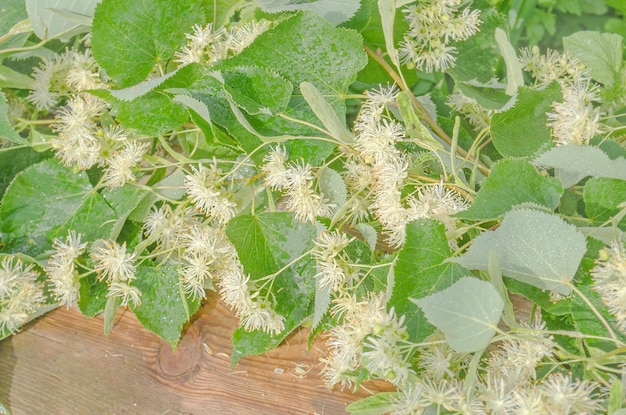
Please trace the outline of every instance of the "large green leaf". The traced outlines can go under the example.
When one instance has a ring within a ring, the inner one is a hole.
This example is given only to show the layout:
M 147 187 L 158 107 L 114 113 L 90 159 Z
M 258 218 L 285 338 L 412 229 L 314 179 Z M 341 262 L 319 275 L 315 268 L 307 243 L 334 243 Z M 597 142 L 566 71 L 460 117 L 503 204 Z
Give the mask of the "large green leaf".
M 530 163 L 521 159 L 507 159 L 499 162 L 494 165 L 489 176 L 485 181 L 469 209 L 458 213 L 455 217 L 474 220 L 494 219 L 508 212 L 513 206 L 523 203 L 536 203 L 547 207 L 553 211 L 558 206 L 563 190 L 558 179 L 540 175 Z
M 496 327 L 504 308 L 504 301 L 491 283 L 471 277 L 463 277 L 446 289 L 415 301 L 420 306 L 429 322 L 437 327 L 445 336 L 450 346 L 459 352 L 475 352 L 485 348 L 490 342 L 496 331 Z
M 204 23 L 204 16 L 198 2 L 190 0 L 171 1 L 167 0 L 139 0 L 135 1 L 115 0 L 105 0 L 96 7 L 93 21 L 92 36 L 93 53 L 100 66 L 123 88 L 143 81 L 158 63 L 163 65 L 174 56 L 175 51 L 185 43 L 185 33 L 190 32 L 193 25 Z
M 126 217 L 132 208 L 133 200 L 128 200 L 124 206 L 111 204 L 99 193 L 93 189 L 85 172 L 76 172 L 59 164 L 56 159 L 49 159 L 29 167 L 17 175 L 5 192 L 0 209 L 0 235 L 4 244 L 3 250 L 7 252 L 23 252 L 33 256 L 39 255 L 50 249 L 53 238 L 64 238 L 70 229 L 82 234 L 84 240 L 93 240 L 99 238 L 109 238 L 116 227 L 116 222 L 121 218 Z M 133 197 L 142 198 L 144 193 L 136 192 Z
M 230 60 L 229 65 L 244 66 L 260 66 L 276 71 L 296 86 L 305 81 L 314 84 L 321 93 L 336 99 L 344 93 L 367 62 L 366 54 L 363 50 L 361 37 L 354 31 L 333 26 L 318 15 L 311 12 L 301 12 L 283 21 L 273 28 L 260 35 L 254 42 L 239 55 Z
M 174 101 L 167 95 L 159 91 L 152 91 L 144 95 L 139 97 L 131 101 L 124 101 L 113 99 L 108 101 L 122 125 L 127 128 L 136 130 L 144 134 L 156 136 L 161 135 L 178 127 L 188 119 L 188 113 L 184 106 Z
M 596 225 L 600 225 L 619 213 L 623 207 L 619 207 L 626 201 L 626 180 L 592 177 L 585 184 L 583 191 L 583 199 L 585 203 L 585 212 L 588 218 L 592 220 Z M 626 224 L 626 219 L 624 218 L 620 221 L 620 225 Z
M 514 106 L 505 111 L 494 114 L 492 118 L 491 131 L 493 143 L 500 154 L 506 157 L 526 157 L 531 156 L 543 147 L 551 143 L 551 131 L 547 124 L 547 112 L 551 111 L 552 102 L 561 100 L 561 90 L 559 85 L 555 83 L 542 90 L 538 90 L 528 87 L 521 86 L 518 91 L 518 96 Z
M 83 235 L 84 241 L 108 236 L 113 225 L 110 220 L 116 218 L 116 213 L 92 187 L 85 172 L 76 173 L 60 164 L 53 158 L 34 165 L 21 172 L 8 187 L 0 205 L 0 230 L 6 252 L 23 252 L 33 256 L 39 255 L 51 247 L 51 243 L 55 236 L 64 234 L 69 229 L 74 229 Z
M 563 38 L 564 49 L 568 50 L 588 68 L 591 78 L 610 87 L 621 83 L 622 69 L 622 45 L 623 39 L 621 35 L 610 33 L 603 33 L 592 31 L 582 31 Z
M 451 254 L 445 232 L 445 225 L 433 220 L 420 220 L 409 223 L 406 230 L 407 234 L 405 244 L 398 255 L 395 266 L 393 291 L 388 303 L 389 307 L 394 307 L 397 314 L 405 316 L 405 322 L 411 341 L 419 342 L 434 331 L 434 327 L 425 320 L 423 312 L 410 298 L 422 298 L 448 287 L 468 272 L 457 264 L 444 262 Z
M 312 240 L 317 233 L 315 226 L 296 221 L 291 213 L 283 212 L 270 212 L 256 215 L 241 215 L 230 221 L 226 229 L 226 234 L 236 248 L 245 272 L 250 275 L 251 280 L 256 280 L 284 269 L 275 277 L 270 298 L 275 299 L 275 310 L 284 317 L 285 330 L 277 335 L 271 335 L 259 330 L 249 331 L 239 328 L 233 334 L 233 352 L 231 361 L 233 365 L 244 356 L 259 354 L 277 347 L 288 334 L 312 314 L 311 305 L 315 291 L 313 259 L 308 255 L 296 260 L 313 247 Z
M 535 164 L 556 169 L 556 174 L 561 180 L 566 188 L 575 184 L 583 178 L 589 176 L 626 180 L 626 160 L 623 156 L 612 159 L 600 148 L 593 146 L 581 146 L 570 144 L 568 145 L 555 147 L 539 155 L 534 161 Z
M 462 256 L 451 260 L 467 268 L 488 271 L 490 252 L 495 252 L 498 258 L 502 274 L 542 289 L 554 290 L 566 296 L 571 292 L 570 284 L 586 251 L 585 237 L 572 225 L 565 222 L 557 216 L 534 210 L 522 209 L 512 211 L 505 215 L 500 227 L 494 231 L 486 232 L 476 237 L 467 252 Z
M 201 301 L 192 301 L 185 298 L 180 287 L 176 266 L 170 265 L 164 265 L 157 267 L 146 265 L 140 265 L 136 272 L 136 279 L 132 284 L 142 292 L 140 305 L 131 307 L 134 313 L 143 326 L 157 334 L 162 338 L 170 343 L 174 350 L 180 338 L 183 325 L 198 309 Z

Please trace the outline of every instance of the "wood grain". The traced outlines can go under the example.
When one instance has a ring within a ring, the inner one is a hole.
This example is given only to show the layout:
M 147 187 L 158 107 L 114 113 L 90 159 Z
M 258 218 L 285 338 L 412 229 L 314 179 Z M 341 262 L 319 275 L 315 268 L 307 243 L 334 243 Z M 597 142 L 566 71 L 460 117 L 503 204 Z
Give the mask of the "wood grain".
M 112 334 L 107 337 L 102 334 L 102 318 L 86 319 L 77 310 L 58 309 L 30 324 L 20 333 L 0 343 L 0 401 L 9 407 L 13 415 L 64 414 L 142 414 L 194 415 L 211 414 L 344 414 L 346 404 L 370 393 L 362 389 L 354 395 L 351 391 L 328 391 L 320 380 L 318 359 L 323 353 L 323 343 L 319 338 L 309 352 L 306 347 L 307 331 L 294 333 L 281 347 L 267 354 L 243 359 L 234 369 L 230 369 L 231 334 L 238 321 L 213 295 L 195 320 L 186 330 L 179 346 L 175 352 L 155 335 L 142 328 L 130 311 L 119 310 Z M 389 390 L 390 386 L 382 382 L 373 382 L 366 385 L 369 391 Z

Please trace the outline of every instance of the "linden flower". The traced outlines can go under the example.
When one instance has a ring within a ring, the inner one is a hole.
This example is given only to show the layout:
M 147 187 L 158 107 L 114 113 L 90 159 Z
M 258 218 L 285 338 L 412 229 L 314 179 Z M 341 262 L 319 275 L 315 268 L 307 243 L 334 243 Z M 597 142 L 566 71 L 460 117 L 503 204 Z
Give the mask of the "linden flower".
M 37 282 L 39 275 L 34 269 L 34 265 L 30 264 L 25 266 L 21 259 L 11 256 L 5 256 L 0 263 L 0 335 L 17 331 L 28 319 L 33 312 L 43 304 L 45 300 L 42 283 Z
M 140 296 L 142 295 L 141 291 L 137 288 L 130 285 L 125 282 L 116 281 L 111 283 L 107 293 L 107 297 L 117 297 L 121 299 L 120 305 L 126 308 L 131 302 L 133 306 L 137 306 L 141 303 Z
M 520 49 L 520 56 L 519 60 L 523 70 L 528 71 L 535 79 L 535 86 L 539 88 L 545 87 L 554 81 L 558 81 L 564 84 L 570 84 L 582 81 L 588 79 L 587 74 L 588 72 L 582 64 L 566 50 L 562 54 L 555 50 L 547 49 L 546 54 L 542 55 L 538 47 L 534 46 L 531 48 L 527 47 Z
M 189 198 L 196 206 L 201 211 L 206 214 L 209 219 L 221 226 L 225 226 L 236 214 L 236 204 L 230 201 L 224 194 L 220 187 L 219 179 L 220 171 L 214 164 L 208 170 L 201 163 L 197 170 L 192 166 L 192 173 L 185 176 L 185 186 Z
M 59 304 L 68 306 L 76 301 L 79 295 L 79 290 L 80 286 L 75 269 L 74 261 L 85 251 L 87 244 L 80 241 L 81 236 L 72 231 L 68 235 L 65 243 L 57 239 L 54 240 L 53 247 L 56 251 L 49 259 L 45 270 L 52 286 L 52 292 Z
M 288 157 L 286 150 L 283 146 L 279 145 L 275 147 L 264 157 L 262 169 L 266 175 L 264 180 L 266 185 L 273 190 L 282 190 L 288 187 L 288 178 L 286 164 Z
M 610 246 L 600 252 L 600 257 L 597 261 L 595 266 L 591 271 L 594 281 L 593 288 L 600 296 L 603 302 L 607 305 L 609 312 L 615 316 L 618 329 L 622 332 L 626 334 L 626 255 L 623 244 L 614 240 Z
M 402 61 L 410 67 L 415 67 L 426 72 L 443 71 L 455 65 L 456 48 L 448 42 L 465 40 L 477 32 L 480 21 L 479 17 L 480 11 L 467 8 L 460 10 L 461 2 L 444 0 L 422 0 L 416 5 L 412 5 L 403 9 L 409 28 L 400 44 L 399 53 Z
M 600 131 L 600 109 L 593 106 L 592 102 L 597 100 L 597 95 L 598 85 L 589 81 L 585 81 L 563 86 L 563 102 L 555 102 L 552 106 L 554 113 L 547 113 L 548 119 L 548 126 L 552 127 L 554 136 L 556 140 L 556 145 L 564 145 L 568 144 L 585 145 Z
M 142 159 L 149 147 L 149 143 L 140 143 L 133 141 L 128 141 L 123 149 L 115 152 L 111 157 L 107 159 L 102 181 L 103 185 L 111 188 L 122 187 L 125 183 L 136 181 L 133 170 Z
M 119 245 L 115 241 L 109 240 L 104 240 L 100 239 L 94 243 L 91 252 L 91 258 L 95 268 L 100 278 L 105 280 L 110 283 L 118 281 L 124 282 L 135 279 L 135 267 L 134 262 L 136 255 L 135 253 L 127 253 L 126 248 L 126 244 Z
M 592 414 L 601 409 L 600 405 L 593 396 L 598 385 L 586 380 L 573 380 L 570 375 L 565 375 L 561 373 L 552 373 L 542 382 L 540 390 L 550 414 Z
M 31 93 L 27 98 L 38 110 L 49 110 L 56 105 L 61 93 L 67 92 L 67 87 L 64 78 L 71 67 L 72 62 L 70 50 L 54 56 L 53 58 L 43 57 L 40 66 L 34 69 L 32 76 L 34 80 L 31 86 Z

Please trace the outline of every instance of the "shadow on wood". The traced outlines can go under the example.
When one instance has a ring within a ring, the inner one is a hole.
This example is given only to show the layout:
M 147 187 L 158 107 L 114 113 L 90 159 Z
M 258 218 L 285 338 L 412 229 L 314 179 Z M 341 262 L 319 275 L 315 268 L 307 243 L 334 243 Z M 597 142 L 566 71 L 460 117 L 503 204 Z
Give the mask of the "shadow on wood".
M 231 313 L 212 295 L 197 318 L 186 331 L 176 351 L 172 351 L 169 345 L 142 327 L 130 311 L 119 310 L 112 334 L 107 337 L 102 334 L 102 318 L 87 319 L 76 310 L 58 309 L 30 324 L 20 333 L 0 343 L 0 400 L 16 415 L 49 414 L 116 414 L 166 415 L 246 414 L 344 414 L 346 404 L 370 394 L 364 389 L 355 394 L 348 391 L 328 391 L 320 380 L 318 359 L 323 353 L 323 342 L 317 341 L 309 352 L 306 347 L 308 330 L 298 331 L 276 350 L 263 355 L 242 359 L 234 369 L 230 369 L 231 334 L 238 323 Z M 389 390 L 390 386 L 382 382 L 371 382 L 365 386 L 371 391 Z

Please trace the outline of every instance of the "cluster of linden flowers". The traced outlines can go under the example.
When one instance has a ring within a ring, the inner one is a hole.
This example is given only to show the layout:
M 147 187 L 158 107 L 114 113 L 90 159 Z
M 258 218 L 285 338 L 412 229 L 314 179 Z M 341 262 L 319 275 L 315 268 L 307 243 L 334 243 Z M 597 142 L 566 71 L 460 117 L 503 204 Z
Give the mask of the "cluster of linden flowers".
M 224 176 L 214 162 L 207 166 L 199 163 L 198 168 L 192 166 L 184 181 L 187 199 L 173 208 L 167 202 L 158 207 L 154 207 L 144 220 L 145 245 L 156 244 L 150 255 L 159 261 L 167 261 L 178 266 L 179 279 L 183 292 L 193 300 L 206 298 L 206 290 L 218 288 L 222 300 L 229 306 L 234 309 L 244 328 L 248 330 L 262 330 L 276 334 L 284 329 L 284 317 L 275 312 L 273 301 L 261 294 L 262 289 L 245 274 L 235 249 L 226 236 L 224 229 L 227 224 L 237 213 L 237 205 L 230 200 L 231 195 L 225 180 L 229 175 Z
M 0 336 L 6 333 L 11 333 L 16 331 L 36 312 L 42 307 L 45 301 L 44 290 L 44 285 L 39 281 L 39 274 L 34 268 L 33 264 L 25 265 L 23 261 L 19 258 L 14 256 L 3 256 L 0 265 Z
M 601 131 L 600 117 L 601 109 L 593 104 L 599 101 L 599 85 L 595 83 L 589 78 L 588 71 L 581 63 L 566 50 L 562 53 L 549 49 L 542 55 L 538 47 L 522 48 L 520 52 L 520 61 L 523 69 L 531 74 L 535 81 L 534 87 L 540 89 L 556 81 L 561 85 L 563 92 L 563 102 L 554 102 L 552 106 L 554 112 L 548 114 L 548 125 L 552 127 L 556 145 L 574 144 L 579 145 L 588 144 L 591 139 Z
M 389 109 L 396 104 L 398 90 L 394 87 L 382 88 L 368 92 L 355 125 L 356 143 L 346 165 L 347 169 L 344 176 L 349 191 L 354 200 L 359 200 L 353 213 L 358 217 L 366 216 L 362 209 L 366 209 L 378 219 L 387 235 L 389 246 L 398 247 L 404 244 L 406 224 L 414 220 L 423 218 L 439 220 L 446 225 L 446 230 L 450 232 L 454 231 L 455 221 L 451 215 L 467 208 L 467 204 L 461 196 L 440 183 L 424 185 L 410 179 L 408 171 L 412 156 L 397 148 L 396 144 L 404 139 L 406 133 L 403 126 L 394 119 Z M 403 197 L 404 186 L 418 186 L 415 190 Z
M 95 272 L 99 280 L 107 284 L 107 298 L 118 298 L 121 306 L 140 305 L 141 291 L 132 285 L 135 278 L 137 253 L 127 251 L 125 242 L 121 245 L 114 241 L 101 239 L 90 244 L 86 242 L 81 242 L 81 235 L 70 231 L 64 242 L 57 238 L 53 242 L 54 253 L 50 257 L 45 268 L 52 297 L 60 305 L 71 306 L 80 298 L 80 279 L 85 277 L 91 273 Z M 89 257 L 94 269 L 89 269 L 87 262 L 79 258 L 89 249 Z
M 415 5 L 411 5 L 403 9 L 409 28 L 399 46 L 399 53 L 402 60 L 408 67 L 415 67 L 426 72 L 439 71 L 444 71 L 454 65 L 456 58 L 456 47 L 450 43 L 464 40 L 475 34 L 479 30 L 480 21 L 479 17 L 480 11 L 467 8 L 461 9 L 463 2 L 459 0 L 422 0 Z
M 343 323 L 335 326 L 328 336 L 329 355 L 324 359 L 323 377 L 327 385 L 353 386 L 364 380 L 362 369 L 367 369 L 370 378 L 384 379 L 394 384 L 398 390 L 389 403 L 389 411 L 395 415 L 448 414 L 487 415 L 536 414 L 568 415 L 573 414 L 595 414 L 602 410 L 601 402 L 606 398 L 606 388 L 592 381 L 574 378 L 571 374 L 557 367 L 542 378 L 537 376 L 537 370 L 543 364 L 555 364 L 554 353 L 559 346 L 545 332 L 545 325 L 537 321 L 531 326 L 523 326 L 485 354 L 478 368 L 472 366 L 476 356 L 456 351 L 449 346 L 440 332 L 435 332 L 420 344 L 411 343 L 403 326 L 403 317 L 396 317 L 393 308 L 386 312 L 384 295 L 373 295 L 360 302 L 346 298 L 332 309 L 334 313 L 343 313 Z
M 264 21 L 255 21 L 239 26 L 234 26 L 227 28 L 221 27 L 217 29 L 210 23 L 204 26 L 194 25 L 192 34 L 186 34 L 188 42 L 180 51 L 176 53 L 176 61 L 182 65 L 186 65 L 192 63 L 201 63 L 209 66 L 230 56 L 237 55 L 253 42 L 258 36 L 269 28 L 268 22 Z
M 91 53 L 91 49 L 87 47 L 82 50 L 68 49 L 51 57 L 44 56 L 39 67 L 35 69 L 32 75 L 34 81 L 31 86 L 31 92 L 27 98 L 38 110 L 50 110 L 59 104 L 61 99 L 85 90 L 103 87 L 104 77 Z M 84 40 L 85 45 L 89 46 L 89 37 Z
M 34 81 L 31 87 L 32 91 L 28 98 L 38 110 L 51 110 L 55 108 L 55 121 L 51 127 L 58 133 L 49 141 L 57 156 L 66 166 L 81 170 L 85 170 L 95 166 L 103 167 L 102 185 L 113 188 L 135 181 L 135 172 L 148 149 L 149 144 L 141 141 L 140 137 L 133 137 L 119 125 L 114 122 L 105 122 L 103 116 L 108 114 L 108 107 L 104 100 L 82 91 L 108 87 L 99 67 L 91 54 L 90 48 L 86 47 L 83 51 L 69 49 L 51 58 L 43 58 L 40 67 L 35 69 L 32 75 Z M 66 106 L 55 107 L 67 100 Z
M 617 327 L 622 333 L 626 334 L 626 255 L 623 244 L 617 241 L 612 241 L 610 246 L 600 251 L 600 254 L 595 266 L 591 271 L 593 279 L 593 287 L 607 307 L 609 312 L 615 317 Z
M 403 385 L 414 373 L 401 345 L 407 343 L 406 329 L 403 325 L 404 316 L 398 317 L 392 309 L 387 312 L 386 295 L 370 293 L 368 297 L 359 301 L 352 295 L 346 295 L 337 299 L 331 311 L 335 318 L 342 318 L 341 324 L 334 325 L 327 338 L 328 355 L 320 360 L 324 365 L 322 376 L 329 389 L 338 383 L 343 387 L 355 385 L 358 377 L 357 370 L 361 366 L 369 370 L 375 377 L 387 379 L 396 385 Z
M 101 118 L 107 110 L 107 104 L 99 98 L 83 93 L 73 96 L 65 107 L 61 108 L 58 112 L 54 126 L 58 135 L 50 141 L 52 148 L 56 151 L 55 155 L 66 165 L 82 170 L 97 166 L 103 167 L 103 173 L 102 184 L 107 187 L 115 188 L 136 180 L 135 173 L 149 147 L 149 143 L 139 141 L 133 138 L 118 124 L 101 125 Z
M 314 187 L 314 177 L 312 166 L 304 162 L 295 162 L 287 163 L 288 157 L 286 149 L 279 144 L 265 157 L 262 169 L 265 174 L 265 184 L 273 190 L 280 191 L 285 194 L 287 210 L 295 213 L 295 218 L 300 221 L 315 223 L 317 216 L 328 216 L 332 211 L 332 206 L 327 204 L 323 194 L 317 192 Z

